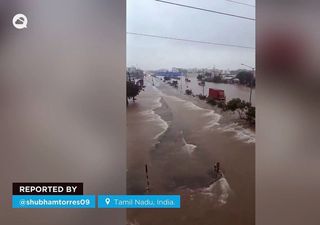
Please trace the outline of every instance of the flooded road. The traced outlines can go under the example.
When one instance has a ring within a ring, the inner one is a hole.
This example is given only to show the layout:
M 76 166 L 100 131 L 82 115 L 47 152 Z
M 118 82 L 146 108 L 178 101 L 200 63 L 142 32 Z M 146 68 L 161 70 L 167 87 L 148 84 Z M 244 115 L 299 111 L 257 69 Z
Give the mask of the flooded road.
M 130 103 L 127 112 L 127 194 L 146 194 L 146 184 L 144 167 L 147 163 L 149 167 L 150 188 L 150 194 L 181 194 L 181 209 L 128 209 L 128 224 L 155 225 L 187 224 L 198 225 L 210 224 L 227 225 L 249 225 L 254 224 L 254 190 L 255 185 L 254 174 L 254 161 L 255 137 L 254 133 L 240 127 L 236 124 L 224 120 L 211 106 L 192 97 L 180 94 L 177 90 L 157 79 L 154 80 L 154 87 L 150 79 L 146 81 L 146 89 L 139 95 L 136 103 Z M 225 177 L 213 183 L 211 172 L 215 162 L 220 162 Z
M 186 82 L 184 78 L 185 77 L 181 77 L 181 80 L 178 80 L 178 89 L 180 93 L 185 93 L 186 88 L 187 89 L 191 89 L 193 93 L 193 94 L 197 95 L 201 94 L 208 95 L 209 89 L 210 88 L 223 89 L 225 92 L 227 102 L 233 98 L 239 98 L 241 99 L 249 102 L 250 96 L 250 88 L 242 85 L 236 84 L 215 83 L 211 82 L 205 82 L 205 84 L 204 88 L 198 84 L 199 82 L 196 77 L 189 77 L 190 82 Z M 253 87 L 252 94 L 252 103 L 254 106 L 255 102 L 255 90 Z

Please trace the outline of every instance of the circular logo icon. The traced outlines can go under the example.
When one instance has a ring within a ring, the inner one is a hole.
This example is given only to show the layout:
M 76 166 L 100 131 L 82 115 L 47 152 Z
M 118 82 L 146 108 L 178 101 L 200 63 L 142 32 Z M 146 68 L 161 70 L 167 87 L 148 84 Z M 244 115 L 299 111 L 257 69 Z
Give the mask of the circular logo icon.
M 28 20 L 26 16 L 22 14 L 16 14 L 13 18 L 12 22 L 14 27 L 17 29 L 22 29 L 27 28 L 27 26 Z

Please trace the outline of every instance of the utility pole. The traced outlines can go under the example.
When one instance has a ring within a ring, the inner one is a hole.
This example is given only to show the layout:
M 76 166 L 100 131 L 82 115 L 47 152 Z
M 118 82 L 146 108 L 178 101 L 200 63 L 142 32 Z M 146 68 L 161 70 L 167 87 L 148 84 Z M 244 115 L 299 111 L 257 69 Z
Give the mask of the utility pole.
M 250 83 L 250 102 L 249 100 L 251 106 L 252 100 L 252 92 L 253 86 L 252 88 L 253 82 L 255 71 L 253 67 L 252 70 L 253 77 Z
M 255 68 L 247 65 L 245 64 L 240 64 L 242 65 L 252 69 L 252 71 L 253 79 L 251 79 L 250 84 L 250 93 L 249 102 L 251 105 L 252 101 L 252 90 L 253 80 L 255 76 Z
M 148 166 L 149 165 L 145 164 L 145 168 L 146 178 L 146 191 L 148 194 L 150 190 L 150 186 L 148 174 Z
M 203 95 L 204 97 L 204 92 L 205 84 L 204 82 L 203 89 Z

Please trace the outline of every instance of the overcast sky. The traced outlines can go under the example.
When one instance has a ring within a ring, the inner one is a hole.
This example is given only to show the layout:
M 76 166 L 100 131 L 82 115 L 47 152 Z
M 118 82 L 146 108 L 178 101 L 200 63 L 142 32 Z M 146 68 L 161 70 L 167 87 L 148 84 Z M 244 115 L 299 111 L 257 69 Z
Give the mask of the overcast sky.
M 127 31 L 132 32 L 166 36 L 187 39 L 247 46 L 255 47 L 255 21 L 246 20 L 177 6 L 162 3 L 152 0 L 127 0 Z M 255 65 L 255 50 L 231 47 L 218 46 L 146 37 L 127 34 L 127 66 L 135 66 L 144 69 L 154 69 L 178 67 L 187 68 L 210 68 L 215 67 L 221 69 L 233 69 L 244 68 L 241 63 L 253 66 Z M 191 5 L 197 7 L 255 18 L 255 8 L 230 2 L 226 0 L 166 0 L 177 3 Z M 234 0 L 236 1 L 254 5 L 254 0 Z

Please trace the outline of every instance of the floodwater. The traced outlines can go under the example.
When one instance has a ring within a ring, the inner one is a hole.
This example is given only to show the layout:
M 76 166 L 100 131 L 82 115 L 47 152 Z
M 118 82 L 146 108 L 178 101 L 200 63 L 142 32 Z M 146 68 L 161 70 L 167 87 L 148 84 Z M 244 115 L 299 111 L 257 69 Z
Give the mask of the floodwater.
M 255 179 L 254 175 L 255 167 L 255 135 L 252 131 L 245 129 L 231 121 L 225 120 L 209 105 L 193 97 L 180 94 L 178 90 L 166 84 L 158 79 L 154 79 L 154 87 L 151 78 L 147 78 L 145 90 L 137 97 L 136 103 L 130 103 L 127 112 L 127 194 L 146 194 L 146 183 L 144 166 L 148 163 L 150 185 L 151 189 L 149 194 L 181 194 L 181 209 L 128 209 L 128 224 L 145 225 L 204 225 L 208 224 L 227 225 L 253 225 L 255 220 Z M 214 162 L 220 162 L 225 177 L 213 183 L 211 173 Z
M 181 93 L 185 93 L 186 88 L 187 89 L 191 89 L 193 93 L 193 94 L 197 95 L 201 94 L 208 95 L 209 89 L 210 88 L 212 88 L 221 89 L 225 91 L 226 99 L 227 101 L 233 98 L 239 98 L 248 102 L 249 102 L 250 98 L 250 88 L 239 84 L 229 84 L 221 83 L 205 82 L 205 86 L 203 87 L 198 84 L 199 82 L 196 77 L 189 77 L 190 81 L 191 82 L 186 82 L 184 78 L 185 77 L 181 77 L 181 80 L 178 80 L 179 86 L 178 84 L 178 89 Z M 251 99 L 253 106 L 255 103 L 255 90 L 253 87 L 252 91 L 252 95 Z

